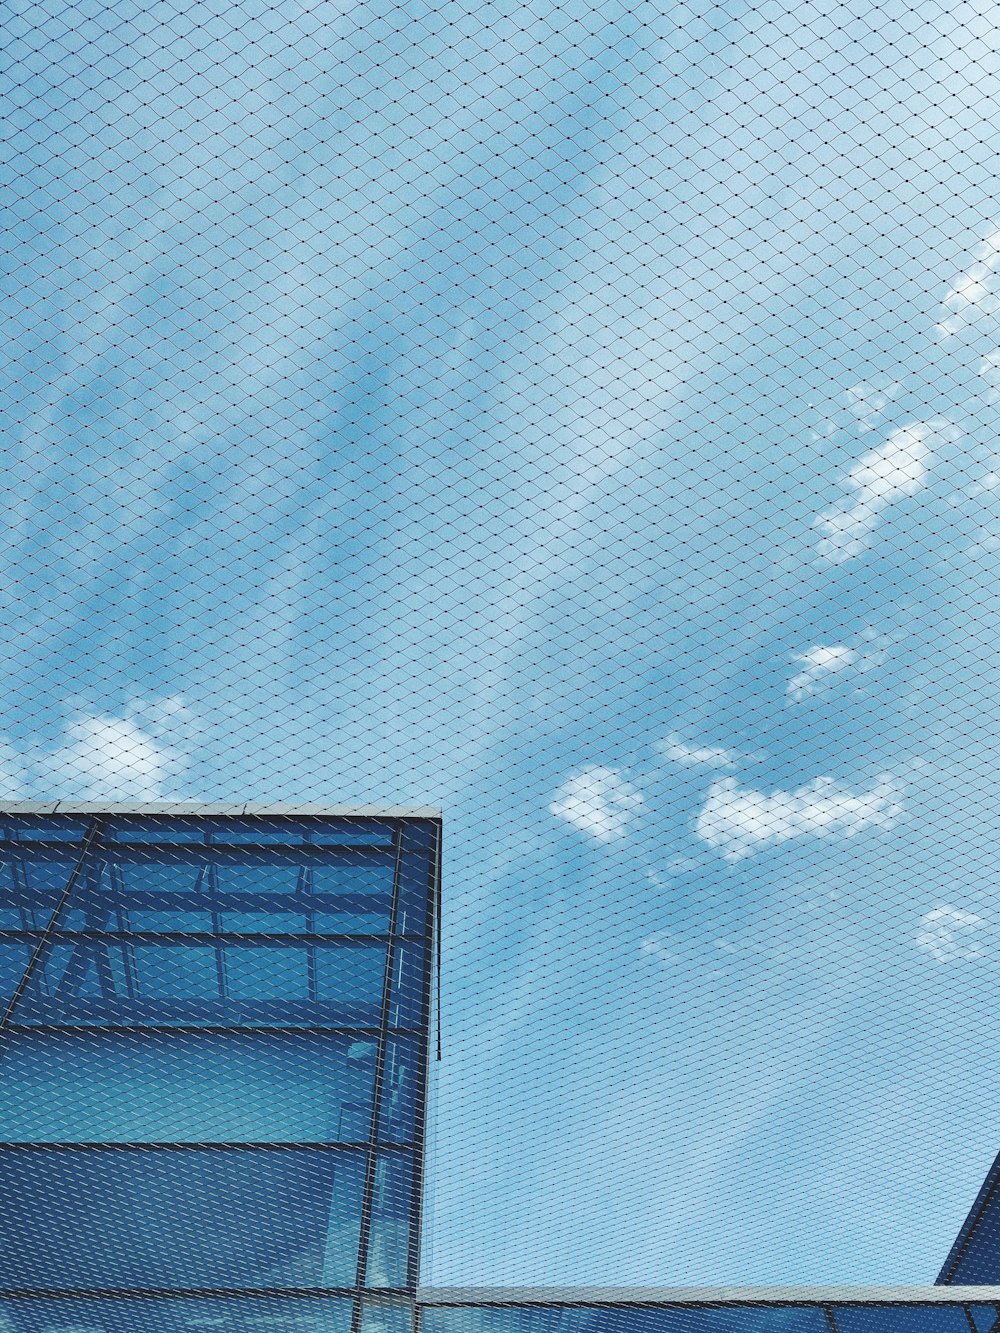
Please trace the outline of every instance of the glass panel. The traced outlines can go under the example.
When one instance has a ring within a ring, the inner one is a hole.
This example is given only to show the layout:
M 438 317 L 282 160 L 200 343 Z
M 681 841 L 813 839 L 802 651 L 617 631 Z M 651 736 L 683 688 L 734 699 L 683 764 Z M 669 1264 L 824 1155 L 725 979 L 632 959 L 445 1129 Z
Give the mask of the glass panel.
M 969 1325 L 962 1305 L 901 1305 L 890 1307 L 852 1306 L 838 1306 L 833 1310 L 838 1333 L 969 1333 Z
M 205 820 L 197 818 L 138 817 L 117 817 L 105 824 L 102 837 L 105 843 L 162 844 L 204 844 L 206 840 L 205 833 Z
M 77 863 L 76 857 L 60 849 L 30 852 L 13 849 L 0 853 L 0 896 L 2 900 L 0 911 L 0 930 L 27 930 L 44 929 L 63 895 Z
M 337 1150 L 100 1148 L 96 1149 L 7 1149 L 0 1150 L 0 1281 L 6 1286 L 71 1288 L 316 1287 L 349 1275 L 351 1254 L 357 1254 L 365 1155 Z
M 82 842 L 92 822 L 88 819 L 69 816 L 8 816 L 4 817 L 5 837 L 12 840 L 48 842 Z
M 995 1305 L 977 1304 L 968 1307 L 970 1311 L 977 1333 L 992 1333 L 997 1319 L 997 1310 Z
M 389 1023 L 392 1028 L 405 1029 L 416 1029 L 422 1026 L 425 949 L 424 945 L 406 941 L 394 945 Z
M 386 946 L 382 944 L 359 944 L 348 943 L 321 947 L 317 951 L 317 992 L 321 1004 L 341 1004 L 346 1011 L 379 1015 L 382 1007 L 386 957 Z
M 21 981 L 29 962 L 34 944 L 27 941 L 0 941 L 0 1002 L 6 1004 L 12 997 Z
M 416 1129 L 416 1091 L 419 1067 L 420 1038 L 396 1037 L 387 1043 L 379 1120 L 379 1140 L 386 1143 L 413 1143 Z
M 386 945 L 333 942 L 314 944 L 184 943 L 143 940 L 130 944 L 115 940 L 54 942 L 34 974 L 14 1014 L 17 1024 L 104 1024 L 272 1025 L 377 1026 L 379 1021 Z M 315 967 L 315 990 L 311 990 L 310 969 Z M 226 992 L 222 990 L 221 973 L 226 974 Z
M 376 1046 L 343 1036 L 220 1034 L 111 1034 L 81 1031 L 55 1034 L 11 1032 L 0 1047 L 0 1142 L 187 1142 L 191 1143 L 288 1142 L 365 1142 L 369 1138 Z
M 28 931 L 44 929 L 51 919 L 54 908 L 72 871 L 67 872 L 60 885 L 47 889 L 35 883 L 29 888 L 26 878 L 24 858 L 8 853 L 0 854 L 0 931 Z
M 253 1001 L 261 998 L 274 996 L 301 1003 L 309 999 L 309 953 L 308 949 L 285 945 L 241 944 L 227 946 L 225 951 L 227 986 L 229 995 L 233 1001 Z
M 456 1306 L 452 1307 L 422 1307 L 422 1333 L 829 1333 L 823 1309 L 817 1306 L 777 1307 L 736 1307 L 708 1308 L 609 1306 L 602 1308 L 542 1306 L 495 1307 Z
M 221 931 L 226 934 L 304 934 L 309 928 L 308 916 L 305 911 L 270 912 L 264 911 L 251 911 L 237 912 L 223 911 L 220 917 Z
M 569 1308 L 512 1306 L 508 1307 L 486 1307 L 457 1306 L 453 1307 L 421 1307 L 421 1333 L 597 1333 L 601 1311 L 582 1307 Z M 617 1329 L 622 1333 L 631 1333 L 630 1317 L 635 1311 L 619 1306 L 614 1312 L 618 1317 Z
M 413 1325 L 413 1307 L 411 1302 L 401 1301 L 391 1302 L 366 1302 L 362 1310 L 361 1333 L 411 1333 Z
M 988 1201 L 966 1237 L 964 1251 L 948 1278 L 948 1285 L 990 1285 L 1000 1281 L 1000 1199 L 994 1194 Z
M 0 1299 L 0 1320 L 6 1333 L 84 1333 L 187 1333 L 350 1333 L 352 1300 L 333 1297 L 231 1297 L 92 1299 L 69 1297 Z
M 209 864 L 205 857 L 193 852 L 174 856 L 160 854 L 115 856 L 113 865 L 104 854 L 94 859 L 72 895 L 69 907 L 57 923 L 58 933 L 63 934 L 85 930 L 210 932 L 212 928 L 211 905 L 209 894 Z
M 316 864 L 311 871 L 311 890 L 316 902 L 314 930 L 323 933 L 387 933 L 389 926 L 396 856 L 392 853 L 369 853 L 351 858 Z
M 412 1216 L 412 1190 L 413 1162 L 411 1153 L 380 1154 L 376 1169 L 366 1280 L 368 1287 L 401 1288 L 407 1286 Z
M 403 834 L 400 873 L 399 905 L 396 930 L 400 935 L 421 935 L 426 931 L 434 848 L 434 826 L 429 824 L 412 824 L 406 826 Z
M 279 894 L 292 898 L 303 891 L 303 861 L 290 854 L 265 858 L 258 856 L 248 863 L 245 857 L 235 858 L 228 852 L 218 862 L 217 874 L 219 891 L 223 899 L 231 895 Z

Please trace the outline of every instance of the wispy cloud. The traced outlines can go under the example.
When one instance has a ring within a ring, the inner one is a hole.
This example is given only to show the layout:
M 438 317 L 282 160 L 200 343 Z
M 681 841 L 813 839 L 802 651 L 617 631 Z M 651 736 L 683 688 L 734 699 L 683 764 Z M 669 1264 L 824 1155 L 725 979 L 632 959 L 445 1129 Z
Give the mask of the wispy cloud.
M 889 381 L 878 383 L 864 381 L 856 384 L 847 389 L 845 395 L 848 409 L 855 418 L 861 431 L 866 432 L 875 428 L 878 421 L 901 388 L 900 381 Z
M 718 779 L 712 784 L 696 823 L 696 834 L 703 842 L 719 851 L 727 862 L 736 863 L 758 850 L 801 838 L 850 838 L 870 828 L 891 829 L 903 811 L 894 779 L 884 775 L 868 792 L 854 792 L 823 775 L 795 791 L 777 790 L 771 793 L 740 785 L 735 778 Z
M 983 315 L 1000 310 L 1000 289 L 996 271 L 1000 262 L 1000 230 L 980 242 L 973 252 L 974 263 L 955 279 L 942 303 L 945 312 L 936 327 L 940 338 L 948 339 L 961 331 L 965 326 Z
M 942 904 L 925 913 L 921 918 L 916 938 L 917 947 L 929 953 L 940 963 L 947 963 L 962 959 L 984 958 L 986 953 L 981 935 L 987 922 L 979 914 L 947 904 Z
M 955 439 L 958 431 L 947 421 L 936 421 L 915 422 L 892 431 L 883 445 L 863 455 L 845 476 L 846 496 L 817 517 L 815 526 L 822 535 L 816 550 L 822 560 L 836 564 L 855 558 L 867 548 L 879 517 L 886 508 L 897 501 L 917 494 L 924 486 L 932 459 L 932 442 L 936 436 Z
M 720 746 L 706 746 L 692 745 L 684 742 L 676 733 L 672 732 L 664 739 L 656 742 L 655 748 L 660 755 L 670 762 L 683 766 L 718 770 L 732 769 L 737 766 L 738 755 Z
M 841 682 L 852 680 L 884 664 L 886 657 L 885 645 L 889 642 L 870 628 L 861 635 L 862 642 L 858 645 L 844 644 L 815 644 L 793 658 L 793 664 L 799 668 L 789 679 L 785 693 L 791 703 L 801 703 L 812 697 L 825 693 Z
M 50 793 L 96 800 L 152 800 L 171 794 L 171 785 L 187 765 L 188 750 L 179 737 L 187 728 L 190 718 L 180 698 L 172 698 L 151 703 L 135 702 L 120 716 L 95 713 L 81 715 L 68 725 L 66 742 L 40 765 L 42 780 Z
M 793 661 L 801 668 L 788 682 L 786 693 L 793 702 L 801 702 L 820 691 L 834 676 L 842 674 L 853 666 L 858 658 L 855 650 L 843 644 L 829 645 L 817 644 L 809 648 L 805 653 L 797 655 Z
M 630 819 L 643 805 L 643 795 L 615 769 L 602 766 L 591 766 L 569 777 L 560 788 L 549 808 L 552 814 L 600 842 L 610 842 L 624 837 Z

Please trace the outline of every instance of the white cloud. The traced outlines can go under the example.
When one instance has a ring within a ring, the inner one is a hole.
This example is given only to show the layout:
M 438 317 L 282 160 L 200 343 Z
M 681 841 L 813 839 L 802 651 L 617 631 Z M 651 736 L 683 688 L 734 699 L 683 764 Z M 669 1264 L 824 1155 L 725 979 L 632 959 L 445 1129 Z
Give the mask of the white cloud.
M 857 420 L 861 431 L 868 431 L 874 428 L 886 408 L 898 393 L 901 386 L 899 380 L 880 384 L 868 382 L 860 382 L 847 389 L 845 395 L 848 409 Z
M 809 698 L 823 693 L 841 682 L 851 681 L 885 664 L 890 640 L 870 626 L 862 632 L 855 644 L 815 644 L 791 660 L 799 669 L 788 681 L 786 693 L 791 703 L 800 703 Z
M 978 373 L 984 383 L 987 403 L 994 404 L 1000 401 L 1000 350 L 996 350 L 984 356 L 980 362 Z
M 847 474 L 844 482 L 850 494 L 817 518 L 815 525 L 822 535 L 817 547 L 818 556 L 831 563 L 842 563 L 861 554 L 867 546 L 880 515 L 892 503 L 918 493 L 925 483 L 932 456 L 930 442 L 936 436 L 954 439 L 958 435 L 950 423 L 942 421 L 912 423 L 892 431 L 883 445 L 863 455 Z
M 623 837 L 631 817 L 643 804 L 642 794 L 615 769 L 601 766 L 591 766 L 566 779 L 549 808 L 550 813 L 565 820 L 574 827 L 602 842 L 609 842 Z
M 712 784 L 696 823 L 696 834 L 703 842 L 720 851 L 727 862 L 735 863 L 758 850 L 802 837 L 852 837 L 870 828 L 891 829 L 902 813 L 896 783 L 885 775 L 867 792 L 854 792 L 837 784 L 832 778 L 823 776 L 792 792 L 779 790 L 769 794 L 757 789 L 740 786 L 735 778 L 718 779 Z
M 843 644 L 831 645 L 817 644 L 795 657 L 794 662 L 802 668 L 788 681 L 786 693 L 794 702 L 800 702 L 821 691 L 833 676 L 840 674 L 854 666 L 858 657 L 857 651 Z
M 737 756 L 732 752 L 720 746 L 692 746 L 682 741 L 676 733 L 670 733 L 667 738 L 656 743 L 655 748 L 665 759 L 682 766 L 715 769 L 731 769 L 737 766 Z
M 940 963 L 946 963 L 961 959 L 974 959 L 986 956 L 980 935 L 986 920 L 976 913 L 943 904 L 923 914 L 915 941 L 919 948 L 929 953 Z
M 43 764 L 43 778 L 59 795 L 75 795 L 94 800 L 155 800 L 167 794 L 171 782 L 187 764 L 186 748 L 176 743 L 177 733 L 186 731 L 190 718 L 181 700 L 172 698 L 151 703 L 132 702 L 123 716 L 88 714 L 75 719 L 67 728 L 67 741 Z
M 945 314 L 936 327 L 940 338 L 947 339 L 958 333 L 968 324 L 983 314 L 995 312 L 1000 308 L 1000 293 L 996 271 L 1000 263 L 1000 230 L 979 244 L 973 252 L 974 263 L 956 279 L 943 300 Z

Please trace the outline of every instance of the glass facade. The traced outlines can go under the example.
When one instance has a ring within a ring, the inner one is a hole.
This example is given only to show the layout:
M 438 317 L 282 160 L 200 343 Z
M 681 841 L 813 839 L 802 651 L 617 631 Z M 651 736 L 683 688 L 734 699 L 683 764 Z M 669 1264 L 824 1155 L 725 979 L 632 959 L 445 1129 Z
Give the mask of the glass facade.
M 610 1300 L 601 1303 L 579 1304 L 558 1301 L 514 1304 L 490 1303 L 436 1304 L 432 1297 L 421 1304 L 421 1333 L 992 1333 L 998 1311 L 994 1305 L 912 1300 L 869 1300 L 861 1302 L 794 1301 L 768 1303 L 752 1301 L 728 1303 L 707 1298 L 701 1302 L 632 1304 Z
M 939 1285 L 974 1285 L 1000 1283 L 1000 1157 L 994 1163 L 946 1260 L 938 1279 Z
M 416 1281 L 432 940 L 437 900 L 440 822 L 432 817 L 258 817 L 150 814 L 66 816 L 0 814 L 0 1301 L 11 1333 L 54 1327 L 118 1330 L 293 1328 L 302 1333 L 356 1333 L 376 1316 L 410 1316 Z

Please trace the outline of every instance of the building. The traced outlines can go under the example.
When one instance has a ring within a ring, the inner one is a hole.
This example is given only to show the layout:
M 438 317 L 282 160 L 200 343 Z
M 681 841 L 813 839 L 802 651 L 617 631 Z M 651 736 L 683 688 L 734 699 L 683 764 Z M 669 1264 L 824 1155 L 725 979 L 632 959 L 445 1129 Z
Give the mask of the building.
M 408 1324 L 416 1284 L 432 938 L 437 900 L 440 820 L 435 811 L 279 811 L 206 808 L 174 813 L 8 809 L 0 815 L 2 1024 L 0 1047 L 0 1286 L 10 1328 L 112 1329 L 308 1327 L 322 1333 L 369 1330 L 374 1301 L 380 1330 Z
M 439 915 L 441 823 L 438 811 L 229 807 L 63 808 L 20 804 L 0 808 L 0 1331 L 11 1333 L 409 1333 L 416 1320 L 420 1333 L 993 1333 L 1000 1307 L 1000 1266 L 991 1258 L 998 1170 L 994 1168 L 936 1287 L 915 1289 L 625 1290 L 434 1290 L 418 1288 L 419 1231 L 434 951 Z

